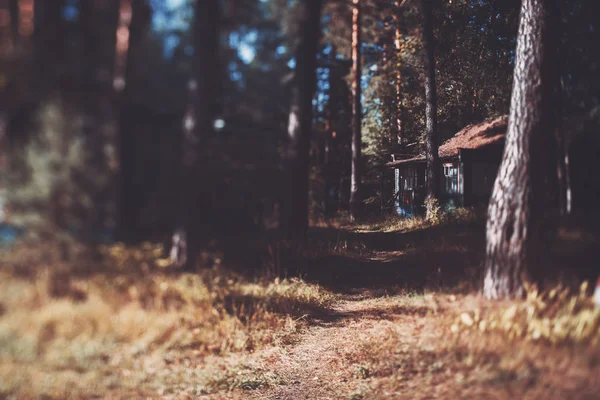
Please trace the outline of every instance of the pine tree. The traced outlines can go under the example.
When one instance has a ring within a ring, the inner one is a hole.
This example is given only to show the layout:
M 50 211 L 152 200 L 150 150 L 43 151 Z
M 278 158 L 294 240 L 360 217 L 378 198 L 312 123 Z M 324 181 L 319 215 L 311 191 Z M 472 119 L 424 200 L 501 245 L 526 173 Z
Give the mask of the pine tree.
M 546 262 L 548 249 L 545 236 L 544 222 L 547 212 L 553 210 L 557 204 L 556 149 L 556 90 L 558 82 L 555 67 L 555 40 L 557 0 L 522 0 L 515 72 L 508 129 L 502 163 L 494 187 L 488 213 L 487 230 L 487 252 L 483 293 L 487 298 L 496 299 L 525 296 L 524 282 L 536 276 L 536 269 Z

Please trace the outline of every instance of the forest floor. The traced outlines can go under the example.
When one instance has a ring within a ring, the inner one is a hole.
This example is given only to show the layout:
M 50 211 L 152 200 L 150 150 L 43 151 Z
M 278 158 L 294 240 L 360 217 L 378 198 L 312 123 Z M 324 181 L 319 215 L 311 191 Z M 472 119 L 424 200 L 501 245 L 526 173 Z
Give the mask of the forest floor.
M 477 293 L 483 249 L 483 226 L 477 217 L 466 215 L 432 225 L 419 220 L 394 220 L 355 226 L 314 226 L 306 243 L 271 245 L 270 273 L 252 279 L 221 268 L 219 258 L 207 253 L 202 261 L 213 266 L 193 275 L 171 270 L 162 258 L 162 247 L 148 243 L 132 248 L 118 244 L 93 249 L 65 239 L 29 239 L 0 254 L 0 397 L 20 399 L 108 398 L 239 399 L 515 399 L 600 399 L 600 309 L 594 308 L 588 287 L 562 285 L 540 293 L 531 287 L 526 302 L 488 302 Z M 553 259 L 578 262 L 598 250 L 594 236 L 563 230 Z M 273 271 L 290 277 L 285 279 L 274 277 Z

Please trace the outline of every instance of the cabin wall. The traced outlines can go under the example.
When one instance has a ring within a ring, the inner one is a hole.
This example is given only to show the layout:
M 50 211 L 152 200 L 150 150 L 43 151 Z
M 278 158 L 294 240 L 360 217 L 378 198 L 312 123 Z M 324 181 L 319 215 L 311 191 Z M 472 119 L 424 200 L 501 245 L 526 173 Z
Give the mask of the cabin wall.
M 449 211 L 457 207 L 473 206 L 485 204 L 489 201 L 500 163 L 502 150 L 502 146 L 496 146 L 491 148 L 479 150 L 461 150 L 457 159 L 443 161 L 440 172 L 440 201 L 443 207 Z M 395 169 L 395 193 L 399 194 L 396 200 L 395 208 L 398 215 L 410 217 L 424 214 L 424 203 L 426 195 L 426 162 L 417 162 L 409 164 L 402 165 Z
M 410 217 L 422 214 L 426 192 L 425 185 L 425 163 L 414 163 L 407 165 L 403 165 L 395 169 L 396 185 L 396 192 L 398 195 L 395 208 L 398 215 Z
M 473 206 L 483 204 L 487 204 L 491 195 L 502 157 L 503 143 L 477 150 L 463 149 L 459 150 L 459 161 L 462 168 L 463 188 L 462 193 L 464 206 Z
M 441 177 L 440 200 L 442 204 L 446 209 L 450 209 L 462 206 L 463 204 L 463 179 L 464 181 L 461 165 L 458 161 L 443 162 L 440 175 Z

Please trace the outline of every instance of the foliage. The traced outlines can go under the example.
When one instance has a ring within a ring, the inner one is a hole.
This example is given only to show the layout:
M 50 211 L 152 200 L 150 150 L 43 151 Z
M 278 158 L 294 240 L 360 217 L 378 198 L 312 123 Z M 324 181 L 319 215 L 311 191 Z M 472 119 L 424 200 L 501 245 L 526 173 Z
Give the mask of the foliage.
M 114 223 L 114 211 L 104 201 L 105 197 L 113 195 L 111 184 L 115 177 L 116 155 L 114 140 L 116 127 L 113 120 L 103 121 L 101 126 L 95 127 L 101 136 L 94 138 L 86 134 L 94 117 L 82 109 L 68 104 L 58 96 L 43 102 L 32 113 L 22 117 L 30 120 L 29 124 L 18 134 L 27 138 L 23 144 L 20 140 L 13 148 L 11 173 L 7 178 L 7 201 L 11 207 L 11 223 L 33 226 L 50 223 L 61 228 L 78 231 L 95 225 L 100 230 L 104 224 Z
M 435 224 L 439 223 L 443 220 L 444 214 L 443 209 L 438 199 L 436 198 L 428 198 L 425 200 L 426 218 L 425 216 L 426 220 L 430 221 Z

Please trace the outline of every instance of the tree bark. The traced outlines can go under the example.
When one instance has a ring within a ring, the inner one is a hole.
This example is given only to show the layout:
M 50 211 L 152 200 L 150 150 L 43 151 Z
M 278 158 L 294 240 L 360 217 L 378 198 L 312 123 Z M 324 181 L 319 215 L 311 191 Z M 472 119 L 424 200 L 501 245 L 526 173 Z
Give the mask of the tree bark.
M 425 56 L 424 62 L 425 72 L 426 121 L 426 144 L 427 166 L 427 219 L 432 218 L 432 206 L 434 202 L 438 200 L 440 184 L 439 183 L 440 165 L 438 151 L 437 110 L 436 80 L 435 67 L 433 21 L 433 9 L 432 0 L 422 0 L 421 5 L 423 17 L 423 41 Z
M 300 39 L 296 52 L 296 67 L 292 87 L 292 96 L 288 124 L 288 140 L 284 163 L 286 184 L 283 186 L 287 189 L 281 208 L 281 217 L 280 226 L 287 237 L 303 237 L 308 227 L 309 163 L 309 150 L 312 133 L 313 105 L 312 101 L 316 88 L 316 57 L 320 35 L 320 20 L 322 4 L 322 0 L 312 0 L 303 2 L 303 10 L 300 18 Z
M 5 58 L 9 58 L 9 57 L 13 51 L 14 44 L 13 39 L 13 31 L 11 13 L 10 0 L 0 0 L 0 16 L 2 17 L 0 21 L 0 57 Z
M 337 50 L 335 45 L 331 44 L 329 67 L 329 88 L 328 121 L 328 129 L 326 135 L 325 164 L 325 215 L 327 219 L 333 215 L 333 200 L 331 192 L 335 182 L 334 175 L 334 165 L 337 157 L 336 134 L 337 136 L 336 128 L 338 120 L 338 112 L 336 98 L 339 94 L 337 88 L 337 82 L 334 73 Z
M 136 63 L 139 57 L 137 53 L 146 29 L 150 20 L 150 16 L 147 4 L 142 0 L 122 0 L 119 9 L 119 13 L 115 44 L 114 69 L 112 83 L 114 88 L 119 109 L 119 161 L 118 216 L 117 235 L 120 240 L 127 242 L 134 239 L 136 226 L 138 222 L 139 194 L 135 186 L 134 167 L 134 158 L 136 151 L 136 142 L 134 133 L 137 116 L 130 113 L 133 108 L 135 88 L 131 78 L 136 72 Z M 84 11 L 83 15 L 89 20 L 93 17 L 93 10 L 91 2 Z M 89 69 L 94 69 L 89 55 L 86 59 Z M 121 31 L 125 29 L 127 31 L 126 35 Z M 92 46 L 91 41 L 86 47 Z M 87 25 L 92 22 L 86 20 Z M 123 42 L 125 36 L 127 41 Z M 93 76 L 89 79 L 94 80 Z
M 403 108 L 402 85 L 402 70 L 401 55 L 403 38 L 402 37 L 402 33 L 400 25 L 400 15 L 401 5 L 399 1 L 395 1 L 396 9 L 393 16 L 395 25 L 394 39 L 395 55 L 396 64 L 395 67 L 395 81 L 396 97 L 395 101 L 396 105 L 396 125 L 395 130 L 396 136 L 394 139 L 395 144 L 402 144 L 403 138 Z
M 176 226 L 172 239 L 171 260 L 177 266 L 189 270 L 194 268 L 199 244 L 203 218 L 211 211 L 203 207 L 207 202 L 202 183 L 202 146 L 212 132 L 217 106 L 218 62 L 219 0 L 203 0 L 196 2 L 194 14 L 193 34 L 194 46 L 193 73 L 188 85 L 188 107 L 183 120 L 182 162 L 178 184 L 179 207 L 177 211 Z
M 47 93 L 58 88 L 63 78 L 61 75 L 62 64 L 65 58 L 65 35 L 64 22 L 62 18 L 61 12 L 64 6 L 64 0 L 50 1 L 51 2 L 37 0 L 35 3 L 35 10 L 34 50 L 35 68 L 38 90 L 43 93 Z
M 361 179 L 361 148 L 362 144 L 361 131 L 362 118 L 361 101 L 361 11 L 360 0 L 353 0 L 352 19 L 352 136 L 351 147 L 352 151 L 350 201 L 349 207 L 350 211 L 350 218 L 353 222 L 357 219 L 361 211 L 362 200 Z
M 556 44 L 553 40 L 557 24 L 553 24 L 558 15 L 556 0 L 522 0 L 515 70 L 508 130 L 502 163 L 494 187 L 488 212 L 486 260 L 483 292 L 487 298 L 496 299 L 525 296 L 524 282 L 537 275 L 536 270 L 547 262 L 548 246 L 544 223 L 549 211 L 557 210 L 556 134 L 556 98 L 558 81 L 555 65 L 555 54 Z

